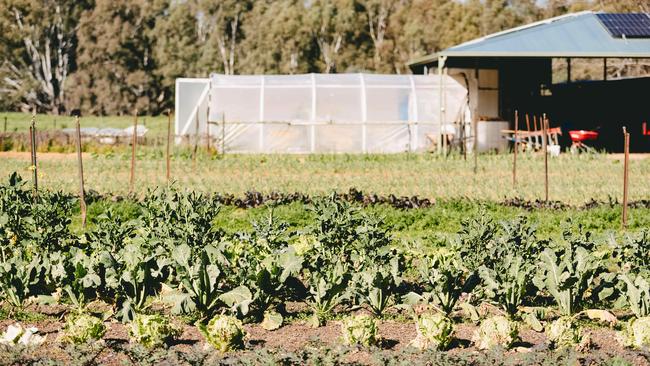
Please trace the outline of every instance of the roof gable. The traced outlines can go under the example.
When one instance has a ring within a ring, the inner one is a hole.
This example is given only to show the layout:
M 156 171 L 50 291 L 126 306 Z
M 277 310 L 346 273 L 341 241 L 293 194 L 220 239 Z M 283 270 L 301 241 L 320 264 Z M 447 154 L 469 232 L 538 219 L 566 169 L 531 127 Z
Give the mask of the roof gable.
M 411 64 L 420 64 L 433 61 L 439 56 L 458 57 L 613 57 L 627 57 L 650 58 L 650 38 L 616 38 L 612 36 L 594 12 L 587 12 L 574 13 L 533 23 L 483 37 L 455 46 L 413 62 Z

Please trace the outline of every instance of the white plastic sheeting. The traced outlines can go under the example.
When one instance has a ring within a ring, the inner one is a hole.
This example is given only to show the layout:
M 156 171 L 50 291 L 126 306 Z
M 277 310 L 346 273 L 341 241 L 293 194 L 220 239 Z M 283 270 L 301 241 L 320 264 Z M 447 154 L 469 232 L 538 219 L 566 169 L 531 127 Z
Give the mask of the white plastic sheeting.
M 259 75 L 236 76 L 213 74 L 210 79 L 178 79 L 176 83 L 176 134 L 182 136 L 199 134 L 215 141 L 214 146 L 222 147 L 228 152 L 300 153 L 317 152 L 321 153 L 356 152 L 385 153 L 424 150 L 432 143 L 427 136 L 435 138 L 440 128 L 448 134 L 458 134 L 467 104 L 467 89 L 450 76 L 353 74 Z M 441 99 L 440 90 L 445 90 Z

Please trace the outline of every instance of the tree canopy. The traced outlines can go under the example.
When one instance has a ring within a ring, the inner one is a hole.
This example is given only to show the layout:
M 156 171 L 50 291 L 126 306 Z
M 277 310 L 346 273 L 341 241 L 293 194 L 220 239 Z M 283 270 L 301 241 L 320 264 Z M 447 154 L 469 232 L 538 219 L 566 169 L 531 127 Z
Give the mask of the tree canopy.
M 131 114 L 134 108 L 155 114 L 173 105 L 174 80 L 178 77 L 206 77 L 213 72 L 229 74 L 287 74 L 313 72 L 355 72 L 408 73 L 406 63 L 411 59 L 481 36 L 544 18 L 586 9 L 613 11 L 650 11 L 650 0 L 459 0 L 0 0 L 0 36 L 0 108 L 60 113 L 75 109 L 94 114 Z

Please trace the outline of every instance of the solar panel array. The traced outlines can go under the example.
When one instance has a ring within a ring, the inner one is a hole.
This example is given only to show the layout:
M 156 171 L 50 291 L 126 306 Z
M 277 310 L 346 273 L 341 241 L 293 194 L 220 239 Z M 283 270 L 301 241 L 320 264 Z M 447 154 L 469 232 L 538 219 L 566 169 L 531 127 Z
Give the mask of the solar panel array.
M 650 14 L 644 13 L 601 13 L 596 15 L 600 21 L 613 37 L 620 38 L 650 38 Z

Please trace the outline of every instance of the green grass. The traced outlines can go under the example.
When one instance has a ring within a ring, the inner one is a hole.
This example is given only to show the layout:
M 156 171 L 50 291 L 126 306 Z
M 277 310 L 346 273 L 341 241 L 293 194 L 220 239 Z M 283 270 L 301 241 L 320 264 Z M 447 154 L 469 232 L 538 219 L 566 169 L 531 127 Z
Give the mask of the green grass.
M 380 217 L 400 243 L 426 243 L 438 237 L 453 237 L 462 227 L 462 220 L 486 214 L 497 222 L 513 219 L 521 215 L 529 217 L 531 223 L 537 226 L 539 239 L 561 239 L 564 225 L 570 222 L 573 230 L 579 225 L 591 232 L 599 238 L 619 237 L 624 234 L 621 228 L 621 209 L 617 206 L 603 206 L 588 210 L 570 209 L 562 210 L 540 209 L 528 211 L 521 208 L 504 206 L 493 202 L 475 202 L 464 200 L 444 200 L 429 208 L 411 209 L 398 209 L 388 205 L 378 205 L 361 208 L 368 213 Z M 267 219 L 271 209 L 267 206 L 245 209 L 224 205 L 214 221 L 215 228 L 223 230 L 228 235 L 252 230 L 252 222 Z M 315 221 L 315 217 L 309 206 L 298 202 L 273 207 L 275 219 L 288 223 L 291 231 L 300 232 Z M 101 200 L 88 205 L 88 225 L 92 226 L 93 219 L 112 206 L 116 213 L 127 219 L 139 217 L 139 209 L 133 201 L 112 202 L 108 200 Z M 650 209 L 631 209 L 629 213 L 629 232 L 634 232 L 650 226 Z M 81 232 L 81 223 L 78 211 L 73 218 L 73 231 Z
M 114 128 L 125 128 L 133 125 L 134 121 L 134 116 L 83 116 L 80 120 L 81 127 Z M 2 112 L 0 115 L 0 132 L 4 132 L 5 117 L 7 122 L 6 132 L 25 132 L 29 130 L 32 116 L 28 113 L 10 112 Z M 74 127 L 74 118 L 69 116 L 61 116 L 42 114 L 36 114 L 36 121 L 37 131 L 51 131 Z M 146 126 L 149 130 L 147 135 L 162 135 L 166 133 L 167 127 L 167 116 L 139 116 L 138 123 Z
M 361 155 L 229 155 L 214 157 L 201 154 L 195 163 L 190 158 L 186 149 L 175 152 L 172 162 L 172 178 L 180 187 L 194 190 L 242 195 L 247 191 L 272 192 L 298 192 L 323 195 L 332 191 L 345 192 L 354 187 L 366 193 L 403 196 L 418 196 L 433 199 L 469 198 L 475 200 L 501 201 L 505 198 L 520 197 L 531 200 L 544 198 L 543 159 L 537 155 L 521 155 L 518 164 L 518 185 L 513 189 L 511 175 L 512 157 L 508 155 L 480 155 L 478 165 L 478 173 L 474 174 L 472 160 L 465 161 L 460 156 L 441 157 L 429 154 Z M 592 200 L 622 199 L 622 162 L 606 154 L 574 156 L 565 154 L 549 160 L 549 198 L 577 205 Z M 105 193 L 127 194 L 129 190 L 130 153 L 115 151 L 103 154 L 86 154 L 84 161 L 86 188 Z M 40 187 L 75 192 L 79 189 L 75 154 L 39 154 L 38 162 Z M 163 149 L 139 149 L 136 165 L 136 193 L 142 193 L 151 188 L 166 184 Z M 630 161 L 630 200 L 650 198 L 650 158 Z M 0 153 L 0 175 L 5 176 L 15 171 L 29 178 L 29 153 Z

